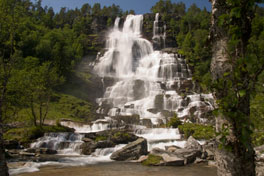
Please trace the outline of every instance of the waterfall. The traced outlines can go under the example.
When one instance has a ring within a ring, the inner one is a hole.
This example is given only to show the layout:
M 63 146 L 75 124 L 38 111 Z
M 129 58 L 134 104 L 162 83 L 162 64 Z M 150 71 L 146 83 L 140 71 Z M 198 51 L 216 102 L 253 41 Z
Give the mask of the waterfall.
M 212 95 L 202 95 L 194 93 L 190 95 L 184 96 L 179 95 L 179 90 L 192 89 L 192 83 L 191 72 L 184 58 L 177 54 L 171 53 L 166 53 L 159 51 L 154 51 L 152 43 L 142 37 L 142 33 L 143 15 L 128 15 L 123 25 L 123 29 L 119 29 L 119 18 L 116 19 L 115 26 L 109 34 L 106 46 L 107 50 L 103 56 L 99 58 L 97 63 L 94 68 L 95 72 L 102 77 L 114 77 L 117 81 L 113 86 L 107 87 L 103 97 L 97 99 L 98 104 L 101 106 L 100 113 L 106 103 L 110 109 L 106 115 L 111 117 L 119 115 L 124 116 L 131 116 L 135 114 L 139 115 L 141 119 L 151 119 L 153 124 L 158 124 L 165 119 L 164 112 L 175 112 L 180 117 L 184 118 L 189 115 L 195 115 L 199 118 L 204 114 L 199 111 L 200 107 L 204 110 L 208 111 L 214 108 L 210 102 L 203 99 L 212 99 Z M 159 28 L 159 14 L 156 14 L 153 30 L 153 40 L 163 38 L 166 34 L 163 28 Z M 204 119 L 198 119 L 203 123 Z

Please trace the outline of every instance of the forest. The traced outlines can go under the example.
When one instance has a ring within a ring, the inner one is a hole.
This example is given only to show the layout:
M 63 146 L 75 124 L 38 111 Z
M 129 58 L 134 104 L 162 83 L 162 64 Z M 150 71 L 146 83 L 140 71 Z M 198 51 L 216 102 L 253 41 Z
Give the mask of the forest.
M 113 26 L 117 17 L 124 20 L 128 14 L 135 14 L 134 10 L 124 11 L 116 4 L 108 7 L 96 3 L 92 6 L 87 3 L 80 8 L 72 9 L 63 8 L 57 13 L 50 7 L 43 7 L 41 0 L 34 3 L 29 0 L 0 0 L 0 150 L 4 149 L 3 140 L 15 140 L 24 145 L 28 145 L 32 141 L 47 132 L 72 132 L 72 129 L 59 125 L 60 119 L 65 119 L 88 123 L 97 119 L 96 110 L 97 106 L 93 101 L 96 81 L 93 77 L 93 73 L 81 70 L 80 66 L 84 60 L 92 62 L 96 59 L 97 53 L 102 51 L 105 46 L 105 39 L 102 39 Z M 241 143 L 251 142 L 255 148 L 264 144 L 264 34 L 264 8 L 260 5 L 261 1 L 251 1 L 245 6 L 237 0 L 228 0 L 228 14 L 220 15 L 217 22 L 225 31 L 225 35 L 231 39 L 226 43 L 231 58 L 248 58 L 237 61 L 231 59 L 229 64 L 233 64 L 234 68 L 223 73 L 223 78 L 216 79 L 211 70 L 211 63 L 214 56 L 214 31 L 212 27 L 212 14 L 206 8 L 200 9 L 194 4 L 187 8 L 183 2 L 174 3 L 169 0 L 160 0 L 151 9 L 151 14 L 159 13 L 162 21 L 166 24 L 166 35 L 172 47 L 177 48 L 177 52 L 184 57 L 192 72 L 192 80 L 198 85 L 200 93 L 216 92 L 218 108 L 212 112 L 216 116 L 222 114 L 236 120 L 231 121 L 247 127 L 238 128 L 241 133 Z M 252 11 L 250 15 L 250 29 L 246 30 L 243 21 L 242 10 L 247 11 L 248 9 Z M 248 100 L 250 113 L 237 111 L 246 96 Z M 221 143 L 229 147 L 227 136 L 230 134 L 222 129 Z M 57 125 L 47 126 L 44 120 L 52 120 L 57 121 Z M 145 21 L 143 27 L 151 29 L 153 21 Z M 249 34 L 245 40 L 241 39 L 245 34 Z M 244 119 L 245 114 L 249 115 L 248 119 Z

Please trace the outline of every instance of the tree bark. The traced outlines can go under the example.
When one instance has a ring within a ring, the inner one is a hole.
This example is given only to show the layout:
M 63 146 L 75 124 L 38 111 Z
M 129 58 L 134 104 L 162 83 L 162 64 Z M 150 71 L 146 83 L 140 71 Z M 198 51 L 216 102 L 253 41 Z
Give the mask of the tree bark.
M 220 147 L 222 143 L 218 137 L 217 140 L 217 147 L 216 151 L 215 156 L 217 167 L 217 174 L 220 176 L 255 176 L 255 153 L 250 141 L 248 141 L 248 145 L 246 147 L 240 139 L 242 135 L 242 131 L 243 127 L 240 126 L 239 120 L 230 118 L 222 114 L 216 117 L 216 131 L 221 133 L 227 128 L 229 133 L 225 140 L 228 140 L 224 143 L 230 145 L 232 150 L 228 150 L 224 147 Z M 211 0 L 212 6 L 212 15 L 211 38 L 213 46 L 213 55 L 211 63 L 211 71 L 213 80 L 225 79 L 224 73 L 233 71 L 233 63 L 229 61 L 231 60 L 230 54 L 227 49 L 228 39 L 228 31 L 224 28 L 219 26 L 218 23 L 219 17 L 224 14 L 228 14 L 230 12 L 230 8 L 228 8 L 226 0 Z M 233 111 L 242 112 L 247 116 L 246 123 L 250 124 L 249 123 L 250 109 L 250 100 L 249 102 L 250 93 L 247 91 L 245 96 L 239 100 L 239 106 Z M 216 91 L 215 94 L 216 99 L 220 99 L 226 95 L 225 91 Z M 244 47 L 242 48 L 238 48 L 238 51 L 244 52 Z M 246 40 L 242 42 L 246 44 Z M 242 52 L 240 55 L 245 55 Z M 234 58 L 236 59 L 240 57 Z M 232 90 L 225 90 L 230 91 Z

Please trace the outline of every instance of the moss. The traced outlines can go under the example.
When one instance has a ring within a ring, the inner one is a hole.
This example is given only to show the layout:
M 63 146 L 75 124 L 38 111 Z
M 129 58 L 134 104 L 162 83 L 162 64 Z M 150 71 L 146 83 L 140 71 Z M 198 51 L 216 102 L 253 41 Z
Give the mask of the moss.
M 143 161 L 142 164 L 146 166 L 159 165 L 160 163 L 163 159 L 161 156 L 157 156 L 152 154 L 149 154 L 147 160 Z
M 183 125 L 179 125 L 178 127 L 181 134 L 184 134 L 184 138 L 186 139 L 190 136 L 192 136 L 196 139 L 204 139 L 208 140 L 209 139 L 214 138 L 215 134 L 215 132 L 213 126 L 207 125 L 196 124 L 190 123 L 184 123 Z
M 96 142 L 103 141 L 107 140 L 107 137 L 105 136 L 97 136 L 95 140 Z
M 116 138 L 121 138 L 119 137 L 123 138 L 127 138 L 131 137 L 131 135 L 127 133 L 124 133 L 119 132 L 115 133 L 113 137 Z

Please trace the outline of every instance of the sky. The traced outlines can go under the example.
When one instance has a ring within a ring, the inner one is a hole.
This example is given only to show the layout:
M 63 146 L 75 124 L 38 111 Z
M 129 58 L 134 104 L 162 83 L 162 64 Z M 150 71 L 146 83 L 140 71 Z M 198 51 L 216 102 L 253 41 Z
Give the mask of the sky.
M 142 14 L 150 12 L 151 7 L 156 4 L 159 0 L 42 0 L 42 5 L 45 6 L 53 7 L 53 8 L 55 12 L 59 12 L 60 8 L 62 7 L 66 7 L 70 9 L 75 9 L 76 7 L 80 8 L 83 4 L 88 3 L 92 5 L 95 3 L 100 3 L 102 8 L 104 6 L 109 6 L 113 4 L 118 5 L 120 6 L 122 10 L 126 11 L 127 10 L 133 10 L 138 14 Z M 179 2 L 181 1 L 185 3 L 187 8 L 188 8 L 191 4 L 196 3 L 198 7 L 203 8 L 205 7 L 209 10 L 211 10 L 211 5 L 209 1 L 210 0 L 171 0 L 171 2 Z M 31 0 L 34 1 L 36 0 Z

